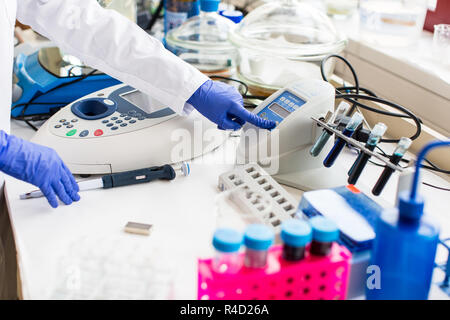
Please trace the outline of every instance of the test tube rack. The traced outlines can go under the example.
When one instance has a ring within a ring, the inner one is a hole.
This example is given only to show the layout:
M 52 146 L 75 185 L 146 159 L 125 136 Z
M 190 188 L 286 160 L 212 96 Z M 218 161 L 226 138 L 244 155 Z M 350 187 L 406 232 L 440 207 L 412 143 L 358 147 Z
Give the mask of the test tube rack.
M 198 259 L 198 300 L 342 300 L 346 299 L 350 268 L 351 254 L 348 249 L 334 242 L 330 253 L 327 257 L 314 256 L 307 253 L 305 258 L 298 262 L 287 262 L 282 257 L 282 246 L 278 245 L 271 248 L 268 255 L 268 262 L 266 268 L 254 269 L 244 267 L 236 274 L 216 273 L 212 267 L 212 259 Z M 239 257 L 243 263 L 244 256 L 242 252 Z
M 312 117 L 311 119 L 320 127 L 333 133 L 336 137 L 340 138 L 349 144 L 363 152 L 381 161 L 385 165 L 390 168 L 397 171 L 402 172 L 405 170 L 401 167 L 390 162 L 389 158 L 377 153 L 372 151 L 368 149 L 360 142 L 352 138 L 346 136 L 341 132 L 334 127 L 319 119 Z
M 250 163 L 223 174 L 219 176 L 219 188 L 221 191 L 232 190 L 236 188 L 245 188 L 250 192 L 256 193 L 262 195 L 270 204 L 270 208 L 265 208 L 263 203 L 252 197 L 247 197 L 244 192 L 239 197 L 232 199 L 238 205 L 245 208 L 246 212 L 254 216 L 256 220 L 261 222 L 272 228 L 277 235 L 280 231 L 281 223 L 285 220 L 296 217 L 298 202 L 277 182 L 264 170 L 257 164 Z

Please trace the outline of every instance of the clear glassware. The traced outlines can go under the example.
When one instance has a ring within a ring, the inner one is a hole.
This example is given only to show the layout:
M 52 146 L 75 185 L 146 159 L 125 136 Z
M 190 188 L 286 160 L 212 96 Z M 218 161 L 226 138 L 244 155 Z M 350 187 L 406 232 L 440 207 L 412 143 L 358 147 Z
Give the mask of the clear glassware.
M 228 34 L 236 25 L 230 20 L 221 16 L 215 11 L 204 11 L 202 7 L 200 15 L 190 18 L 179 27 L 171 30 L 167 34 L 166 39 L 167 47 L 182 59 L 195 67 L 207 75 L 213 75 L 232 76 L 235 67 L 237 52 L 233 45 L 228 40 Z
M 433 55 L 435 60 L 445 65 L 450 65 L 450 24 L 440 24 L 434 26 L 433 49 Z
M 320 69 L 320 62 L 326 56 L 333 53 L 340 53 L 348 43 L 346 37 L 336 29 L 330 18 L 322 11 L 306 3 L 295 0 L 280 0 L 270 2 L 259 7 L 249 13 L 238 26 L 230 34 L 230 41 L 239 49 L 239 62 L 237 71 L 240 78 L 248 84 L 251 92 L 258 95 L 268 95 L 281 88 L 291 82 L 305 77 L 316 78 L 321 78 Z M 332 74 L 335 65 L 330 62 L 327 66 L 326 74 Z
M 361 38 L 365 41 L 380 46 L 395 47 L 411 45 L 416 42 L 423 28 L 427 9 L 427 0 L 360 0 L 360 24 Z

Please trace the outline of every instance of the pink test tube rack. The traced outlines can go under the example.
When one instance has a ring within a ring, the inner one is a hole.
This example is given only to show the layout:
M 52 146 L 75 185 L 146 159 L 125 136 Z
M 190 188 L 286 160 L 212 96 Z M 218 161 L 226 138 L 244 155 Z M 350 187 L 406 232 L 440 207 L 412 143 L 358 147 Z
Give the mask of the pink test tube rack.
M 305 258 L 299 262 L 289 262 L 282 259 L 282 245 L 275 246 L 270 249 L 266 268 L 260 269 L 252 269 L 244 267 L 236 274 L 217 273 L 212 268 L 212 259 L 198 260 L 198 300 L 344 300 L 346 296 L 350 267 L 351 254 L 347 248 L 334 243 L 330 254 L 325 257 L 312 256 L 308 252 Z M 244 257 L 243 253 L 239 256 L 243 262 Z

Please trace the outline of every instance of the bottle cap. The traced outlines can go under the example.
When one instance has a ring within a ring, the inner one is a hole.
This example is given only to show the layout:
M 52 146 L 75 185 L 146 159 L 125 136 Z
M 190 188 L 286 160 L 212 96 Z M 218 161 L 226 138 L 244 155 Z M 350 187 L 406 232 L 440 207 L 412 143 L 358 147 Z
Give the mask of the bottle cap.
M 303 247 L 310 243 L 312 238 L 312 229 L 310 225 L 306 221 L 295 219 L 291 219 L 284 222 L 281 227 L 281 232 L 280 236 L 283 242 L 287 245 L 293 247 Z
M 200 7 L 201 11 L 210 12 L 217 12 L 219 8 L 220 0 L 201 0 L 200 3 Z
M 221 252 L 229 253 L 236 252 L 240 249 L 242 243 L 243 237 L 241 233 L 235 230 L 227 228 L 223 228 L 215 231 L 213 238 L 213 245 L 215 249 Z
M 225 10 L 220 12 L 221 15 L 229 19 L 235 23 L 237 23 L 241 22 L 243 18 L 243 14 L 241 11 L 233 10 Z
M 339 234 L 339 230 L 334 222 L 324 217 L 320 216 L 315 216 L 309 220 L 313 230 L 313 240 L 320 242 L 333 242 L 338 240 Z
M 409 191 L 404 191 L 399 194 L 398 204 L 399 208 L 399 214 L 401 219 L 411 220 L 412 221 L 420 219 L 423 214 L 424 210 L 424 201 L 423 197 L 418 194 L 416 195 L 415 199 L 411 199 Z
M 273 242 L 274 236 L 273 231 L 268 227 L 264 225 L 260 224 L 255 224 L 248 226 L 245 232 L 244 237 L 244 243 L 247 248 L 254 250 L 261 250 L 261 251 L 269 249 Z

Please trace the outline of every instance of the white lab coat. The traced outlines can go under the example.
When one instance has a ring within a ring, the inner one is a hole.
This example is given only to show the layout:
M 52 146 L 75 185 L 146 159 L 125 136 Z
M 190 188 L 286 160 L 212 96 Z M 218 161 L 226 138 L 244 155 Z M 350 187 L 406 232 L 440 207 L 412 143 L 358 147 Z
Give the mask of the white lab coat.
M 193 107 L 185 102 L 208 78 L 196 69 L 183 61 L 164 48 L 160 41 L 150 36 L 136 25 L 113 10 L 106 10 L 100 7 L 96 0 L 0 0 L 0 129 L 9 131 L 12 79 L 13 47 L 13 31 L 16 18 L 24 24 L 29 25 L 35 30 L 50 39 L 64 51 L 79 58 L 88 65 L 98 69 L 148 94 L 181 114 L 190 112 Z M 0 186 L 4 180 L 0 177 Z
M 12 80 L 13 48 L 13 32 L 16 18 L 24 24 L 29 25 L 36 31 L 50 39 L 64 51 L 79 58 L 88 65 L 98 69 L 148 94 L 181 114 L 189 112 L 193 108 L 185 102 L 208 78 L 194 68 L 166 50 L 160 42 L 150 36 L 136 25 L 113 10 L 102 9 L 95 0 L 0 0 L 0 128 L 9 133 Z M 3 177 L 0 172 L 0 191 L 3 191 Z M 1 265 L 0 267 L 0 283 L 1 281 Z

